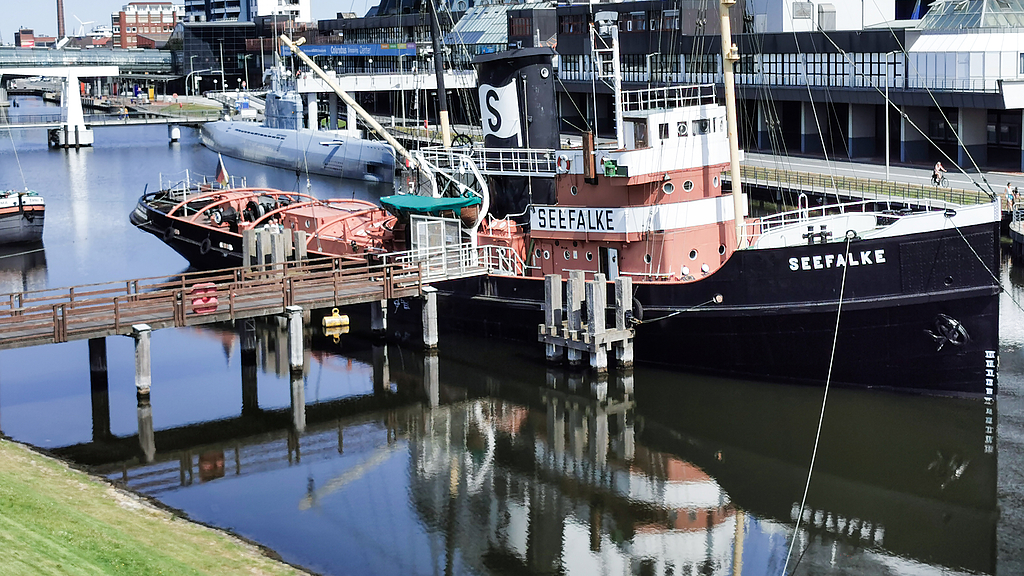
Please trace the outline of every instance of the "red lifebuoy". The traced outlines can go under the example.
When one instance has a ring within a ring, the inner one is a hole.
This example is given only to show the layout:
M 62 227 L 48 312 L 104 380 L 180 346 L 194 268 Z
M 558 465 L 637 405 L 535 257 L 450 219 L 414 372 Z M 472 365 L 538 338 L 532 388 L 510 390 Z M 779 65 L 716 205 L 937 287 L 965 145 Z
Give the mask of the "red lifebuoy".
M 562 153 L 557 159 L 556 163 L 557 171 L 560 173 L 568 173 L 570 166 L 570 160 L 568 156 Z
M 207 314 L 215 312 L 219 306 L 216 294 L 217 288 L 215 284 L 211 282 L 198 283 L 193 286 L 190 293 L 193 310 L 196 314 Z

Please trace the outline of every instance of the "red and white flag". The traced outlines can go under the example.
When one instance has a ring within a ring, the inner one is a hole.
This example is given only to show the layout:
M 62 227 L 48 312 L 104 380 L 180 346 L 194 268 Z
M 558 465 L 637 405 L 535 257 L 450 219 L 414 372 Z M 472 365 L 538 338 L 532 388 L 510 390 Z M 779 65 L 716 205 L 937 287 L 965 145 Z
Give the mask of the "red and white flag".
M 223 160 L 220 154 L 218 153 L 219 163 L 216 175 L 216 180 L 219 184 L 223 185 L 227 185 L 229 183 L 230 179 L 229 175 L 223 162 Z

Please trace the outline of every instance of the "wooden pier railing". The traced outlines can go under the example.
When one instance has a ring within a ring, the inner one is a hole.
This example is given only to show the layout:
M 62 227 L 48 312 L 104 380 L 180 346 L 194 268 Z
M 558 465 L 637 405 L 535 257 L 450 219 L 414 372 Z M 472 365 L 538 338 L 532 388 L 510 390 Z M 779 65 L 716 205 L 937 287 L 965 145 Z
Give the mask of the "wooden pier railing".
M 143 323 L 154 329 L 196 325 L 283 313 L 286 306 L 298 305 L 308 309 L 340 306 L 421 295 L 423 286 L 419 266 L 399 263 L 371 265 L 361 258 L 333 257 L 300 262 L 182 274 L 178 279 L 148 278 L 0 295 L 0 349 L 7 349 L 132 333 L 132 325 Z

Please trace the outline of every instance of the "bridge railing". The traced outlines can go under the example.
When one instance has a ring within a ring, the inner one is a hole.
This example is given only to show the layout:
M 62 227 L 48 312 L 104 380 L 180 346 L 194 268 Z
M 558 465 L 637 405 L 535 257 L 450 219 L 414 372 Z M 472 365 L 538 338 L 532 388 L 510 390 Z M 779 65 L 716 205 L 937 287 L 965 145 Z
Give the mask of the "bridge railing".
M 9 348 L 42 342 L 59 342 L 108 334 L 129 333 L 132 325 L 139 323 L 182 326 L 274 313 L 290 305 L 338 306 L 367 299 L 389 299 L 400 293 L 421 293 L 422 282 L 418 265 L 397 263 L 371 264 L 363 257 L 332 257 L 305 261 L 182 274 L 179 278 L 154 277 L 0 295 L 0 347 Z
M 961 205 L 986 203 L 992 200 L 986 191 L 948 188 L 931 185 L 914 184 L 859 177 L 811 173 L 775 168 L 755 166 L 741 166 L 741 176 L 745 184 L 788 187 L 798 191 L 802 189 L 823 193 L 833 192 L 837 190 L 855 192 L 862 196 L 871 195 L 883 199 L 931 200 Z M 728 173 L 722 174 L 728 179 Z

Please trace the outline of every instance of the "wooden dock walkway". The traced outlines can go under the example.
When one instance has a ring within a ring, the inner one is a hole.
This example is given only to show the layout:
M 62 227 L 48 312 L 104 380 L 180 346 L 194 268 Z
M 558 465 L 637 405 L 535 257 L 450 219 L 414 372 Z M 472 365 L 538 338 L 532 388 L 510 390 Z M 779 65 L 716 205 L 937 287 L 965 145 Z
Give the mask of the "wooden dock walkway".
M 149 278 L 0 295 L 0 350 L 133 333 L 133 325 L 145 324 L 153 329 L 190 326 L 284 313 L 287 306 L 300 306 L 307 309 L 334 307 L 423 295 L 423 287 L 419 265 L 395 263 L 371 265 L 363 258 L 334 257 L 262 266 L 183 274 L 179 279 Z

